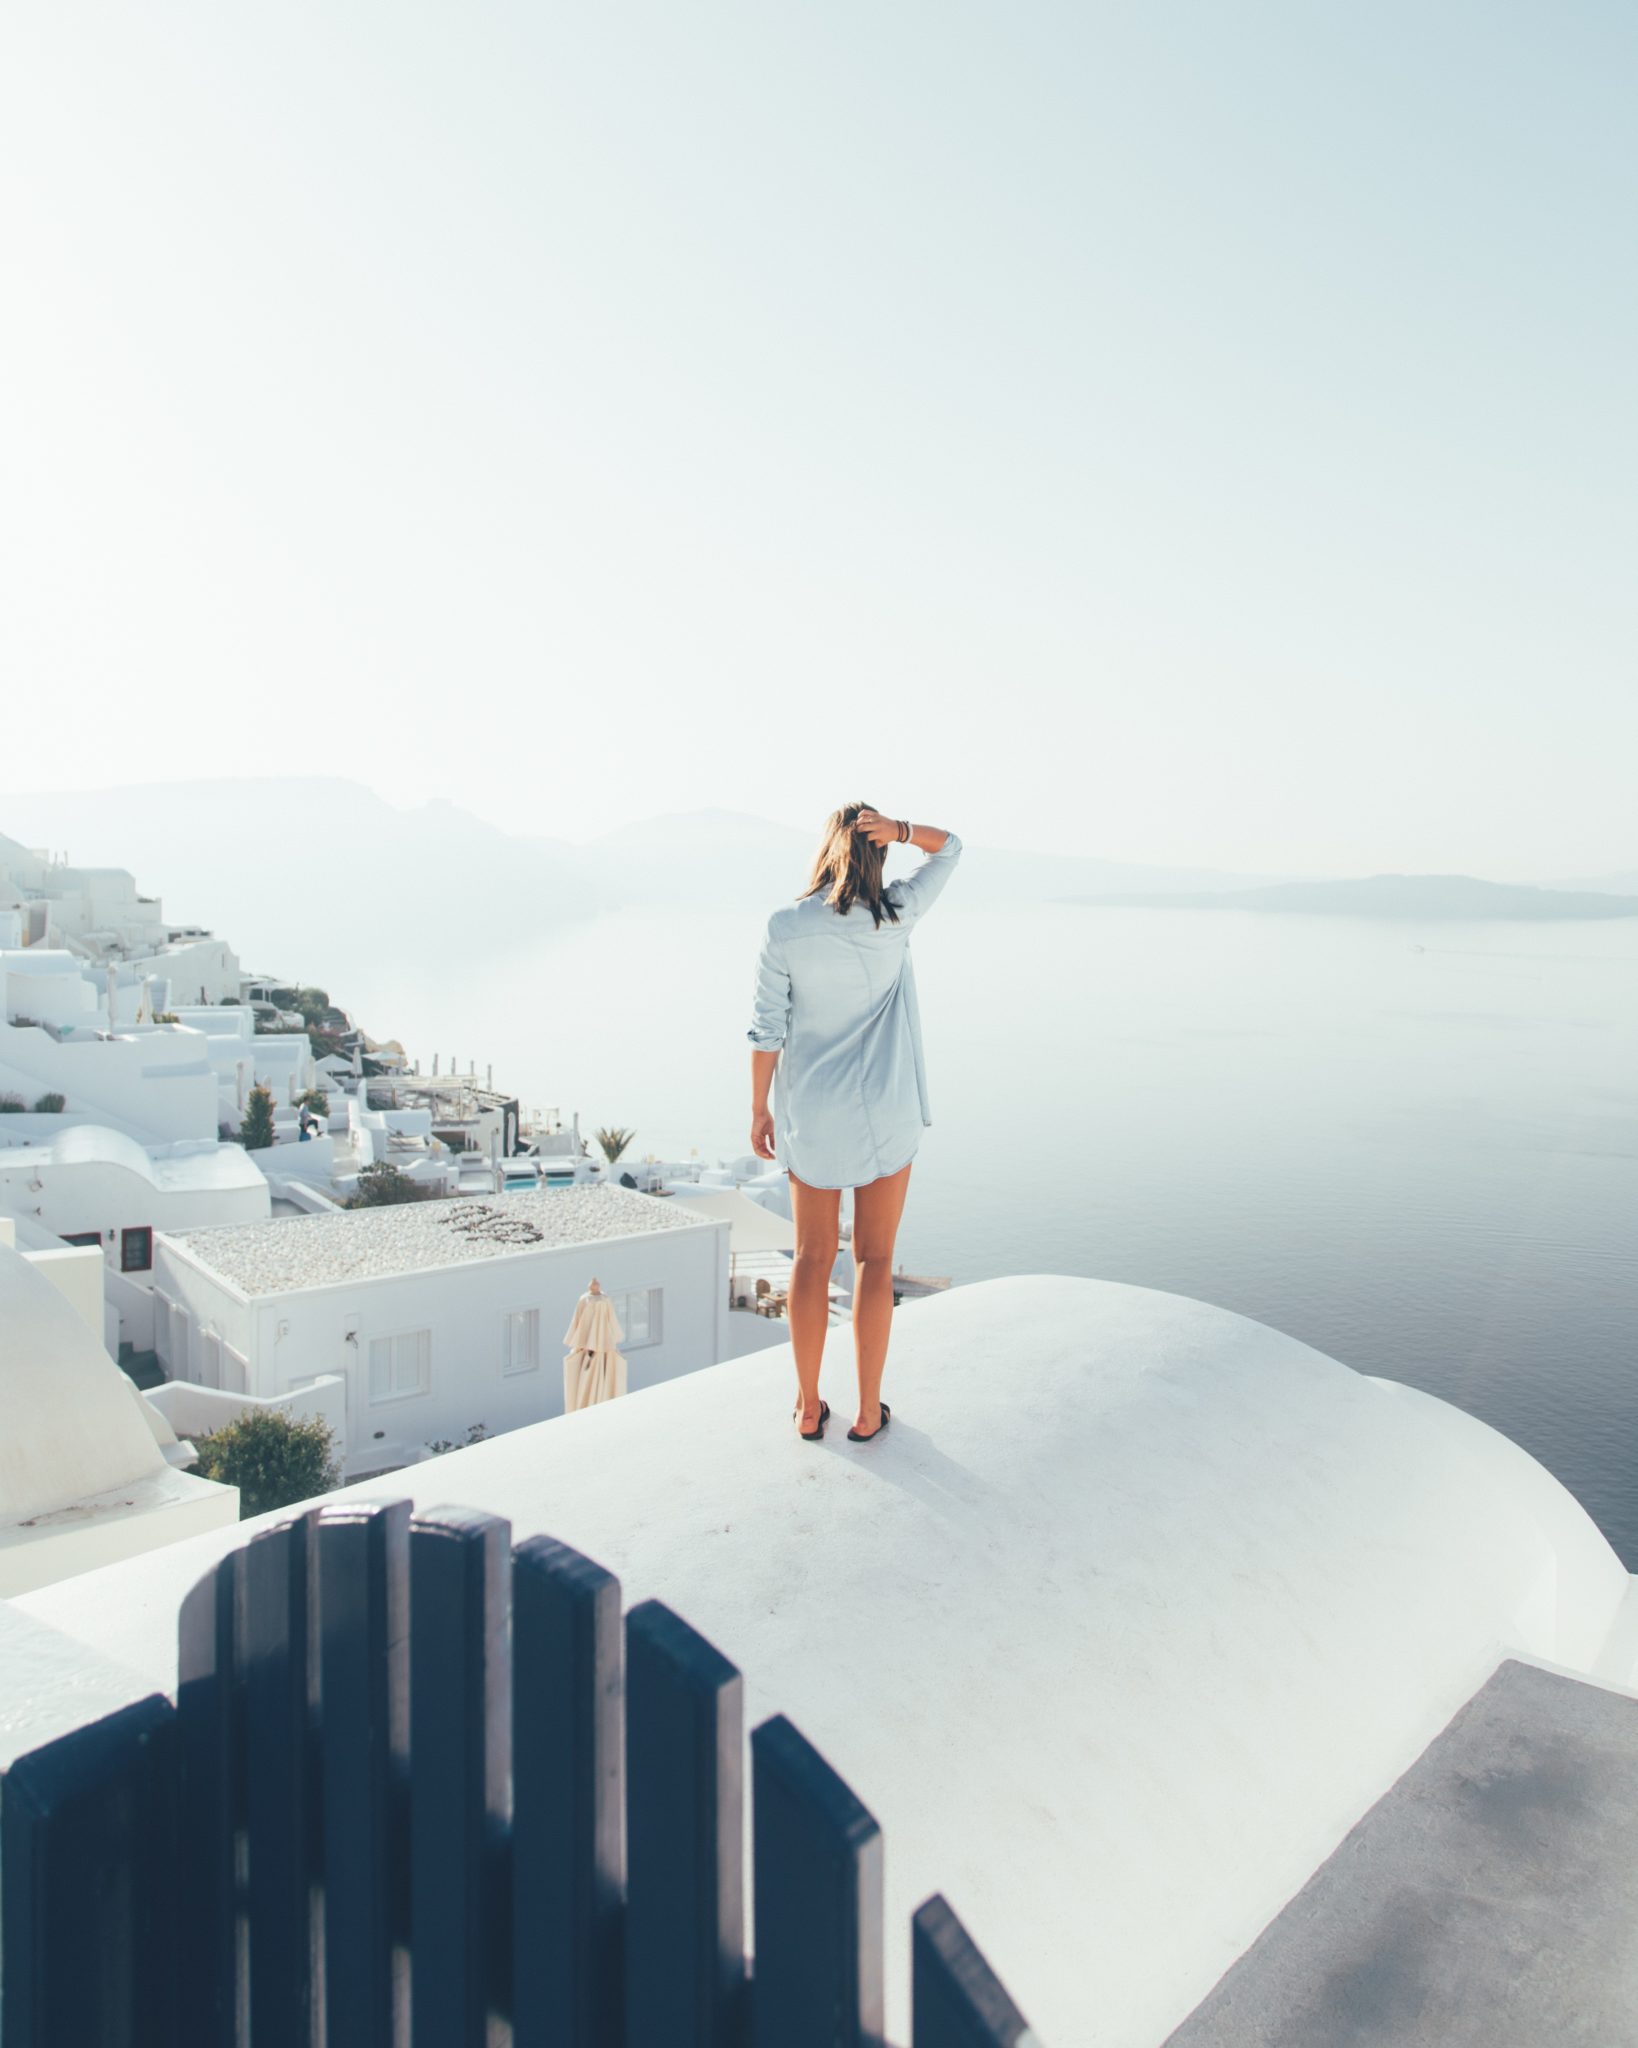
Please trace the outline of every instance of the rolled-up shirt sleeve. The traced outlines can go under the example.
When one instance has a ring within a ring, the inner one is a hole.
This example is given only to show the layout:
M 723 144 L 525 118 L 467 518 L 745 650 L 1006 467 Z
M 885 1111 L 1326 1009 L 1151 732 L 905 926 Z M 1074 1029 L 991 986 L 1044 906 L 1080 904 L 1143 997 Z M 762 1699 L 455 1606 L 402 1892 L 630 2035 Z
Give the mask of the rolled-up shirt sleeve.
M 774 931 L 771 919 L 762 940 L 757 962 L 751 1024 L 746 1036 L 756 1050 L 776 1051 L 785 1047 L 791 1012 L 791 981 L 782 943 Z
M 919 866 L 911 875 L 897 879 L 886 889 L 901 912 L 901 922 L 914 922 L 932 905 L 953 873 L 963 845 L 954 831 L 947 831 L 944 842 L 937 851 L 928 853 Z

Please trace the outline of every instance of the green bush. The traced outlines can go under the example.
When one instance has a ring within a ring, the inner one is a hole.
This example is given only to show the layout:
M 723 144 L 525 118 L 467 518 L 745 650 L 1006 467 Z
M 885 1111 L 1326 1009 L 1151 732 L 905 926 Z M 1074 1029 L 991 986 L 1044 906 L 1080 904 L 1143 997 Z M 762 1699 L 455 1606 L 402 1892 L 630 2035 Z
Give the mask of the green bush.
M 330 1110 L 329 1096 L 326 1090 L 320 1087 L 314 1087 L 306 1090 L 296 1098 L 296 1106 L 300 1108 L 305 1107 L 314 1111 L 321 1116 L 328 1117 Z
M 61 1114 L 66 1108 L 66 1099 L 61 1093 L 50 1092 L 40 1095 L 34 1105 L 34 1114 Z
M 343 1206 L 356 1209 L 377 1206 L 385 1206 L 434 1198 L 437 1191 L 420 1185 L 389 1162 L 382 1161 L 364 1167 L 358 1175 L 359 1189 Z
M 256 1084 L 250 1091 L 246 1113 L 240 1129 L 240 1140 L 247 1149 L 267 1149 L 275 1144 L 274 1104 L 271 1092 L 263 1084 Z
M 242 1519 L 300 1502 L 338 1485 L 333 1432 L 322 1417 L 294 1418 L 281 1409 L 252 1410 L 213 1433 L 193 1440 L 199 1455 L 194 1471 L 198 1476 L 239 1487 Z
M 0 1113 L 22 1113 L 25 1109 L 25 1104 L 22 1097 L 10 1093 L 0 1094 Z

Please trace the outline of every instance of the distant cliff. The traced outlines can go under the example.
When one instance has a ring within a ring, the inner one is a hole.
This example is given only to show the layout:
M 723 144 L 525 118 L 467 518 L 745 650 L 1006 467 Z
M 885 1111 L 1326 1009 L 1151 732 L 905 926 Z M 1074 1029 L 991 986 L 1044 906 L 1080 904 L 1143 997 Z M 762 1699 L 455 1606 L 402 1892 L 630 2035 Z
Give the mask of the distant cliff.
M 1364 878 L 1279 883 L 1243 889 L 1149 893 L 1081 894 L 1059 900 L 1091 904 L 1140 906 L 1148 908 L 1231 909 L 1408 920 L 1443 921 L 1507 920 L 1558 921 L 1638 916 L 1638 896 L 1502 884 L 1462 875 L 1382 875 Z

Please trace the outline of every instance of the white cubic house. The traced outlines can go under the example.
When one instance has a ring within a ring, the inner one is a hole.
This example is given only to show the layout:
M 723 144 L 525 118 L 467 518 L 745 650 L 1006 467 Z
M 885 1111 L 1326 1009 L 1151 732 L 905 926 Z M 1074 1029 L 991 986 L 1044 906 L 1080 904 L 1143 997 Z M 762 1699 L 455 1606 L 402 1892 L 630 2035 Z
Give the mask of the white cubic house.
M 178 1439 L 164 1411 L 147 1402 L 102 1348 L 100 1258 L 84 1248 L 19 1245 L 13 1219 L 0 1217 L 0 1604 L 27 1591 L 238 1520 L 238 1490 L 199 1478 L 181 1468 L 195 1453 Z
M 97 1246 L 105 1259 L 106 1340 L 116 1358 L 124 1344 L 140 1352 L 153 1348 L 152 1270 L 155 1230 L 256 1221 L 271 1215 L 269 1183 L 252 1156 L 236 1146 L 194 1141 L 146 1148 L 121 1132 L 94 1125 L 72 1125 L 37 1143 L 9 1147 L 0 1131 L 0 1211 L 45 1230 L 72 1246 Z
M 335 1373 L 346 1382 L 345 1471 L 350 1479 L 417 1461 L 436 1443 L 463 1443 L 475 1427 L 493 1435 L 563 1413 L 562 1340 L 577 1301 L 594 1275 L 616 1304 L 632 1391 L 714 1364 L 725 1353 L 730 1226 L 662 1198 L 601 1186 L 404 1204 L 157 1235 L 154 1241 L 155 1348 L 172 1379 L 270 1399 Z

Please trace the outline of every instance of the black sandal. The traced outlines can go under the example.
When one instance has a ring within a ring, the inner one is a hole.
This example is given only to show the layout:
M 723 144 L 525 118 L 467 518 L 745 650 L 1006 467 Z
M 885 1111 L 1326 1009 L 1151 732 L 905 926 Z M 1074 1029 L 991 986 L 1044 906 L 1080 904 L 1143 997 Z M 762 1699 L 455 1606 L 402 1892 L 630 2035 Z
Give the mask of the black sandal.
M 801 1401 L 793 1411 L 793 1419 L 798 1420 L 798 1434 L 802 1440 L 812 1442 L 819 1441 L 823 1436 L 830 1413 L 828 1403 L 822 1399 L 820 1405 L 820 1417 L 816 1431 L 808 1432 L 800 1428 Z
M 880 1403 L 881 1419 L 876 1430 L 866 1433 L 861 1433 L 851 1426 L 847 1433 L 848 1440 L 858 1442 L 870 1441 L 887 1427 L 891 1418 L 891 1409 L 885 1401 Z

